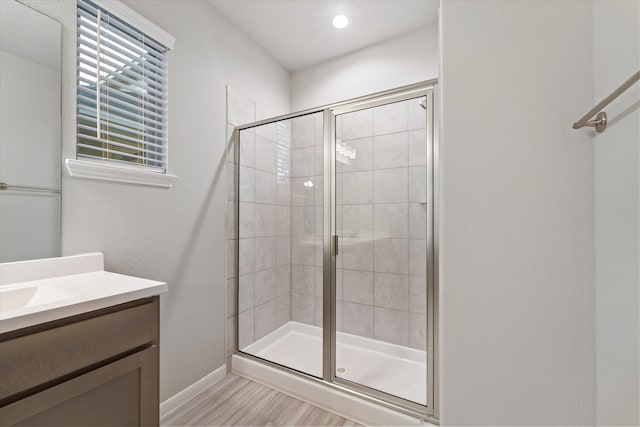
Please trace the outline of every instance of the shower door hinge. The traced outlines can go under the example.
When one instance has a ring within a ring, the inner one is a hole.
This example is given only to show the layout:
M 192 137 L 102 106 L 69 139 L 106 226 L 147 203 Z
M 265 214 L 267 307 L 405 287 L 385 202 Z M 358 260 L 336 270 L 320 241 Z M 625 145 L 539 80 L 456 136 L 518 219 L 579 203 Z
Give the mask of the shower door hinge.
M 334 256 L 338 256 L 339 254 L 339 240 L 338 235 L 333 235 L 333 240 Z

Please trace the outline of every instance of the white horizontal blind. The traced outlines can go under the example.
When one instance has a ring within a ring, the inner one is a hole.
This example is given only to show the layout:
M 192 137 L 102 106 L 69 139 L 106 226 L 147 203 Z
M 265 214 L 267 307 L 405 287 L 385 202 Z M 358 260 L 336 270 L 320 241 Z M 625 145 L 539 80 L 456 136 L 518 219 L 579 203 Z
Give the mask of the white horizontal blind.
M 88 0 L 78 0 L 77 17 L 78 80 L 77 85 L 77 158 L 116 162 L 127 165 L 136 165 L 155 172 L 165 173 L 167 161 L 167 128 L 168 48 L 134 28 L 112 14 Z

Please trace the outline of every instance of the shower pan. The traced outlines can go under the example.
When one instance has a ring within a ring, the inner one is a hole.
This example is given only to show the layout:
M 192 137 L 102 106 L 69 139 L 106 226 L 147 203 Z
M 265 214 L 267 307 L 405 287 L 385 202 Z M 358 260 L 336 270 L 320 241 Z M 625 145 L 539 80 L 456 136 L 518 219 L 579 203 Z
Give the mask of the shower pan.
M 236 356 L 258 361 L 422 419 L 436 420 L 437 313 L 436 228 L 437 134 L 434 127 L 434 98 L 438 83 L 431 81 L 237 127 L 235 132 L 237 209 L 236 282 L 238 323 Z

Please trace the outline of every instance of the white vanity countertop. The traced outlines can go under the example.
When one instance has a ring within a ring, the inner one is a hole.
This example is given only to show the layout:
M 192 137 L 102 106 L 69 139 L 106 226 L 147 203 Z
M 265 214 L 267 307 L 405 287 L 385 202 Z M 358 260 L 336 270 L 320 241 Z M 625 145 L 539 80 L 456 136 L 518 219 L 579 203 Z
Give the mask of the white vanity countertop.
M 103 256 L 100 252 L 75 256 L 0 264 L 0 333 L 11 331 L 143 298 L 161 294 L 168 290 L 166 283 L 103 271 Z

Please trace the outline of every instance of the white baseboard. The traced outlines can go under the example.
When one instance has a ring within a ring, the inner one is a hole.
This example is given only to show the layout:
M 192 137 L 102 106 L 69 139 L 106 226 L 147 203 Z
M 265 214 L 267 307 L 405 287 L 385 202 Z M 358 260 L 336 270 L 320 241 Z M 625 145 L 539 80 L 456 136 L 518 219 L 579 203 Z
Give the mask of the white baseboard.
M 225 378 L 227 372 L 227 368 L 225 364 L 171 397 L 164 401 L 160 405 L 160 418 L 161 420 L 187 402 L 198 394 Z
M 232 356 L 233 373 L 250 379 L 334 413 L 364 425 L 375 426 L 431 426 L 435 425 L 425 420 L 412 417 L 385 407 L 326 386 L 274 368 L 258 362 L 236 355 Z

